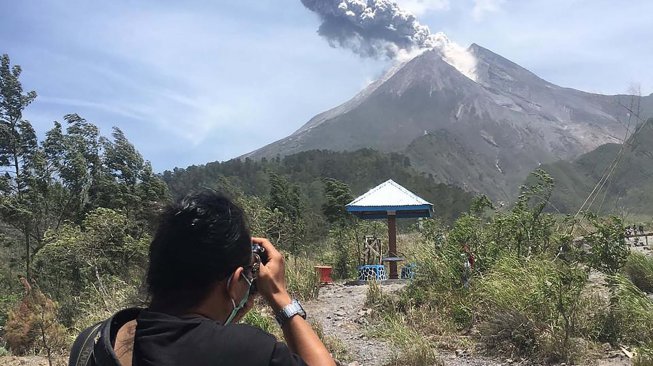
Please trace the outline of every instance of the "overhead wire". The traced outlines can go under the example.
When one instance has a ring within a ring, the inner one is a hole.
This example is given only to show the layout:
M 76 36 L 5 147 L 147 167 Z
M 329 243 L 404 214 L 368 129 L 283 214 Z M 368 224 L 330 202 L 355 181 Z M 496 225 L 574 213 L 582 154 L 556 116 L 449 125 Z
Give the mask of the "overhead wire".
M 621 104 L 619 105 L 628 111 L 628 124 L 626 127 L 626 133 L 622 141 L 622 145 L 619 151 L 611 163 L 607 166 L 602 174 L 600 179 L 587 197 L 574 216 L 575 219 L 584 209 L 589 210 L 592 206 L 601 192 L 601 191 L 611 176 L 622 159 L 627 145 L 628 135 L 633 119 L 640 121 L 643 121 L 639 115 L 640 105 L 640 98 L 632 98 L 630 107 Z M 643 128 L 646 123 L 642 123 L 642 125 L 637 128 L 630 137 L 632 139 L 636 138 L 637 133 Z M 607 195 L 607 188 L 604 193 Z M 604 196 L 603 202 L 605 199 L 605 194 Z

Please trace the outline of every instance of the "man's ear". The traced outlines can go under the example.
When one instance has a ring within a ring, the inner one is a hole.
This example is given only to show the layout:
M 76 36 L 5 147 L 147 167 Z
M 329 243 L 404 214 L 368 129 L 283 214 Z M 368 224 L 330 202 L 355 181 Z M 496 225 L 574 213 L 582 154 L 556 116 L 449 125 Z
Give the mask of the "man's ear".
M 226 290 L 228 294 L 231 299 L 237 299 L 242 297 L 242 289 L 239 289 L 243 286 L 240 284 L 244 270 L 243 267 L 238 267 L 233 273 L 232 278 L 231 276 L 231 281 L 228 281 Z

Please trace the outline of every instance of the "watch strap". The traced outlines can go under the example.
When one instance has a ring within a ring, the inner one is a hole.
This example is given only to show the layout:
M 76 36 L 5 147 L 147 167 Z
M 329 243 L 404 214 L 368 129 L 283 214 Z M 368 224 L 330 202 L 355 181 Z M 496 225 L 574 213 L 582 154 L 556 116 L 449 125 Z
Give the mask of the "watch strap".
M 291 303 L 280 310 L 275 316 L 276 321 L 282 326 L 290 319 L 296 315 L 300 315 L 302 318 L 306 319 L 306 313 L 301 304 L 297 299 L 293 299 Z

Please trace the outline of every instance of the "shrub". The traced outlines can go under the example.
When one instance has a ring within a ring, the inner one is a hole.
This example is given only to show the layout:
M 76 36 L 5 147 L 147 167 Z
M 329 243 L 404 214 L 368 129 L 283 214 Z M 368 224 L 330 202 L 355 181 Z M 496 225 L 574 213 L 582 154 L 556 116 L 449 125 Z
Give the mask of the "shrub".
M 392 357 L 384 366 L 421 366 L 428 365 L 437 366 L 444 365 L 444 363 L 433 346 L 425 342 L 416 342 L 403 348 L 400 353 L 395 353 Z
M 571 361 L 574 355 L 574 348 L 572 338 L 588 336 L 582 332 L 593 327 L 583 323 L 594 318 L 582 315 L 587 311 L 588 302 L 584 300 L 582 293 L 587 281 L 587 273 L 580 268 L 568 263 L 541 258 L 536 258 L 528 260 L 504 256 L 482 280 L 477 287 L 475 295 L 479 299 L 478 315 L 482 322 L 479 328 L 480 339 L 488 349 L 501 353 L 524 356 L 535 356 L 546 361 Z
M 632 252 L 629 256 L 623 270 L 625 274 L 631 281 L 637 287 L 644 292 L 653 293 L 653 258 L 640 253 Z
M 7 345 L 13 354 L 22 355 L 30 352 L 47 354 L 49 358 L 54 353 L 59 353 L 67 347 L 65 328 L 57 321 L 57 304 L 36 288 L 32 289 L 27 285 L 27 293 L 16 307 L 10 311 L 5 331 L 5 337 Z
M 127 307 L 139 306 L 143 307 L 145 303 L 140 290 L 136 285 L 127 283 L 119 278 L 112 276 L 104 276 L 97 279 L 97 285 L 93 284 L 89 285 L 82 291 L 80 295 L 75 297 L 71 296 L 66 302 L 62 304 L 60 312 L 61 318 L 70 319 L 75 330 L 80 331 L 93 324 L 107 319 L 118 311 Z
M 480 324 L 478 329 L 481 342 L 490 350 L 499 353 L 511 355 L 529 355 L 533 354 L 536 348 L 537 338 L 539 331 L 536 324 L 523 313 L 515 310 L 507 310 L 489 315 L 487 320 Z
M 414 327 L 407 323 L 406 319 L 402 316 L 398 314 L 383 314 L 379 323 L 371 327 L 370 335 L 381 338 L 388 339 L 397 349 L 398 353 L 393 354 L 392 359 L 386 364 L 387 366 L 404 365 L 441 365 L 442 363 L 436 350 L 436 344 L 422 334 Z

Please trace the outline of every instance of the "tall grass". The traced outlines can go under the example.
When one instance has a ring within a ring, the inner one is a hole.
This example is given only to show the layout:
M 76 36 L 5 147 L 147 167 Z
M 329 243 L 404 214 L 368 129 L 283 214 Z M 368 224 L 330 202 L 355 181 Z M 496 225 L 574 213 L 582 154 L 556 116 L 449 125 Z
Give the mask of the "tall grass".
M 642 345 L 653 344 L 653 302 L 636 286 L 626 277 L 622 275 L 617 275 L 609 278 L 609 284 L 614 287 L 614 295 L 611 300 L 612 312 L 612 317 L 608 319 L 607 327 L 610 327 L 616 338 L 627 344 L 637 344 Z
M 653 257 L 647 256 L 641 253 L 631 252 L 623 269 L 625 274 L 632 282 L 637 287 L 644 292 L 653 293 Z
M 409 326 L 405 318 L 399 314 L 384 314 L 376 325 L 371 328 L 369 334 L 374 337 L 383 338 L 391 342 L 395 348 L 395 352 L 386 365 L 391 366 L 405 365 L 410 366 L 433 365 L 440 365 L 442 362 L 437 351 L 437 344 L 420 332 L 415 328 Z
M 285 262 L 286 278 L 288 290 L 292 296 L 301 300 L 305 301 L 317 298 L 319 291 L 319 280 L 314 266 L 318 264 L 307 257 L 288 257 Z
M 475 290 L 475 296 L 478 300 L 477 311 L 478 318 L 481 322 L 478 327 L 480 339 L 489 350 L 505 354 L 532 357 L 548 362 L 564 362 L 573 361 L 581 356 L 584 350 L 577 346 L 585 343 L 579 340 L 590 338 L 595 333 L 597 318 L 588 314 L 592 302 L 583 293 L 587 280 L 587 274 L 582 268 L 544 258 L 523 259 L 507 256 L 500 259 L 492 269 L 480 282 Z

